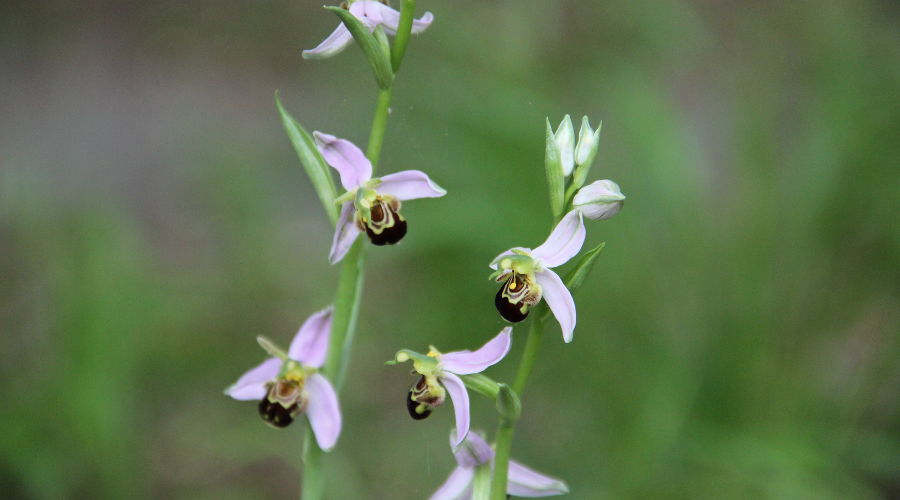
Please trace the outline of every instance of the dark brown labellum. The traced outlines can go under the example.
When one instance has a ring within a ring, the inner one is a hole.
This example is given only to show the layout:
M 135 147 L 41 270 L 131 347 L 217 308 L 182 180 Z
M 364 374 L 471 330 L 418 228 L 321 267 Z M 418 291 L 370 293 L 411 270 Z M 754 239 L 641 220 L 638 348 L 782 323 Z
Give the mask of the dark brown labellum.
M 370 219 L 366 221 L 359 221 L 360 229 L 364 230 L 372 243 L 378 246 L 387 245 L 392 245 L 400 241 L 405 235 L 407 231 L 407 223 L 403 217 L 399 212 L 400 208 L 400 202 L 392 198 L 379 198 L 370 210 Z
M 528 315 L 528 306 L 523 303 L 512 303 L 503 295 L 505 284 L 497 293 L 495 297 L 495 306 L 503 319 L 510 322 L 514 323 L 523 321 Z
M 407 409 L 411 417 L 416 420 L 421 420 L 427 418 L 432 412 L 430 408 L 426 405 L 413 400 L 413 392 L 411 389 L 406 396 Z
M 293 422 L 293 412 L 289 409 L 285 408 L 281 403 L 270 401 L 267 394 L 262 400 L 259 405 L 259 411 L 260 415 L 265 422 L 270 425 L 277 428 L 285 428 Z

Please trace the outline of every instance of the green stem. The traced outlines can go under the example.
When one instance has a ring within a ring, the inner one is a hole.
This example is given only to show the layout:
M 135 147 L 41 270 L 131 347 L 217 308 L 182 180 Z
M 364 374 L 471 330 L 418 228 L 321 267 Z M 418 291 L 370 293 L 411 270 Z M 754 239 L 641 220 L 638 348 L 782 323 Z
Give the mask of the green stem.
M 472 484 L 472 493 L 471 500 L 490 500 L 491 469 L 489 465 L 486 464 L 476 467 Z
M 493 477 L 491 481 L 490 500 L 506 500 L 507 496 L 507 490 L 508 468 L 512 441 L 514 430 L 514 423 L 502 418 L 496 436 L 494 466 Z
M 382 147 L 388 119 L 390 112 L 390 107 L 392 99 L 392 87 L 379 91 L 375 113 L 372 124 L 366 155 L 372 164 L 373 168 L 373 175 L 379 159 Z
M 342 264 L 336 293 L 329 346 L 323 372 L 335 385 L 335 389 L 339 392 L 343 384 L 350 358 L 350 353 L 354 339 L 363 287 L 365 262 L 365 251 L 363 238 L 359 238 L 344 257 Z M 307 424 L 303 455 L 304 473 L 300 496 L 305 500 L 319 500 L 324 496 L 325 482 L 323 463 L 324 453 L 315 442 L 311 429 Z M 366 155 L 375 171 L 380 157 L 392 100 L 392 88 L 379 90 Z M 397 37 L 392 52 L 392 63 L 395 73 L 402 61 L 411 31 L 415 0 L 404 0 Z
M 395 73 L 397 72 L 404 56 L 408 42 L 410 38 L 415 8 L 415 0 L 404 0 L 401 10 L 400 20 L 397 31 L 397 35 L 393 44 L 391 55 L 392 68 Z
M 544 328 L 545 306 L 542 302 L 532 313 L 533 317 L 520 363 L 513 386 L 513 390 L 521 397 L 523 391 L 535 363 L 542 339 Z
M 515 425 L 515 421 L 501 417 L 495 443 L 494 471 L 491 486 L 491 500 L 504 500 L 506 496 L 508 469 L 512 441 Z M 512 387 L 515 394 L 521 396 L 535 363 L 541 345 L 544 329 L 544 321 L 548 307 L 542 303 L 532 311 L 532 318 L 529 332 L 514 383 Z

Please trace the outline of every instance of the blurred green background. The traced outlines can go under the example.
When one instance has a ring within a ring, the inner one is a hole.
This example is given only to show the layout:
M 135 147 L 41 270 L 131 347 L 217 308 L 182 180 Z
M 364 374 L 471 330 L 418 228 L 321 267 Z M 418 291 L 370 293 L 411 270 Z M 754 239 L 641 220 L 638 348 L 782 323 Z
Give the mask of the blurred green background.
M 513 448 L 517 460 L 569 481 L 572 498 L 900 499 L 900 254 L 898 212 L 900 137 L 900 11 L 896 2 L 839 0 L 778 2 L 646 0 L 630 2 L 422 1 L 437 19 L 426 34 L 413 39 L 399 77 L 380 172 L 422 168 L 450 192 L 446 198 L 406 204 L 410 235 L 396 248 L 371 248 L 358 339 L 342 403 L 346 423 L 338 448 L 328 457 L 332 499 L 422 499 L 446 478 L 453 464 L 446 438 L 453 418 L 449 407 L 418 423 L 407 416 L 403 399 L 413 379 L 405 368 L 383 366 L 397 348 L 476 348 L 503 327 L 492 305 L 497 285 L 486 281 L 488 260 L 512 245 L 535 246 L 550 226 L 542 166 L 545 116 L 557 124 L 565 113 L 604 120 L 601 149 L 589 180 L 611 177 L 629 197 L 625 208 L 614 220 L 590 223 L 588 243 L 608 246 L 576 300 L 580 317 L 573 344 L 563 345 L 555 326 L 547 333 Z M 338 24 L 318 1 L 10 1 L 0 8 L 0 497 L 15 499 L 98 498 L 290 498 L 299 495 L 301 425 L 279 432 L 262 424 L 254 405 L 225 398 L 221 391 L 264 355 L 253 340 L 260 333 L 287 344 L 302 320 L 331 301 L 338 273 L 326 260 L 332 231 L 279 123 L 272 96 L 278 88 L 286 107 L 306 126 L 365 143 L 376 94 L 369 69 L 355 46 L 330 61 L 303 61 L 299 50 L 315 45 Z M 487 373 L 511 380 L 525 337 L 518 330 L 510 359 Z M 491 403 L 474 402 L 474 427 L 494 432 Z

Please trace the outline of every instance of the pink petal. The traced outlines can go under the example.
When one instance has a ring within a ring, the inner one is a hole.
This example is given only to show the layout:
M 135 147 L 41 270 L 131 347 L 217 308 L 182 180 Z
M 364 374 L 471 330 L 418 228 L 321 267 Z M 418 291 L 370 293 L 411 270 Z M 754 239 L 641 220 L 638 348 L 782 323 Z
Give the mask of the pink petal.
M 365 15 L 368 19 L 374 23 L 378 23 L 384 27 L 386 33 L 390 35 L 395 35 L 399 25 L 400 16 L 400 12 L 378 1 L 367 0 L 360 2 L 355 2 L 351 5 L 363 4 Z M 426 30 L 433 21 L 433 14 L 427 11 L 421 18 L 413 20 L 412 33 L 417 34 Z
M 302 325 L 292 341 L 288 351 L 288 357 L 307 366 L 318 368 L 324 364 L 327 351 L 332 321 L 332 307 L 329 307 L 310 316 Z
M 510 460 L 509 465 L 507 491 L 509 495 L 520 497 L 542 497 L 560 495 L 565 494 L 569 492 L 567 485 L 563 481 L 537 472 L 515 461 Z
M 260 364 L 243 374 L 238 381 L 226 390 L 225 394 L 237 400 L 261 400 L 266 394 L 266 383 L 274 380 L 277 376 L 283 363 L 280 359 L 272 357 L 267 359 Z
M 400 201 L 422 198 L 432 198 L 444 196 L 447 192 L 435 183 L 423 172 L 416 170 L 407 170 L 380 177 L 381 182 L 376 189 L 381 194 L 394 196 Z
M 496 336 L 479 349 L 473 352 L 467 350 L 450 352 L 440 355 L 440 362 L 443 369 L 450 372 L 461 375 L 480 373 L 488 367 L 500 361 L 510 351 L 512 327 L 506 327 Z
M 532 251 L 532 255 L 539 260 L 544 267 L 552 268 L 563 264 L 579 253 L 585 239 L 586 233 L 581 212 L 574 210 L 564 216 L 544 243 Z
M 467 391 L 461 379 L 454 374 L 445 372 L 439 378 L 442 384 L 447 390 L 453 403 L 456 421 L 457 431 L 457 439 L 453 446 L 458 446 L 466 437 L 468 433 L 470 424 L 470 418 L 469 399 Z
M 342 423 L 342 419 L 336 393 L 329 381 L 322 374 L 315 373 L 308 377 L 305 383 L 305 389 L 309 399 L 306 413 L 319 447 L 325 451 L 330 450 L 335 444 L 340 434 Z
M 338 220 L 336 226 L 332 244 L 329 255 L 329 263 L 335 264 L 343 259 L 360 233 L 360 231 L 353 219 L 355 213 L 355 209 L 352 202 L 346 202 L 343 206 Z
M 535 277 L 542 290 L 543 297 L 547 303 L 560 325 L 564 340 L 567 344 L 572 341 L 574 328 L 576 323 L 576 310 L 574 301 L 571 294 L 557 274 L 548 269 L 535 273 Z
M 353 39 L 351 33 L 342 22 L 332 33 L 315 48 L 302 51 L 302 57 L 309 59 L 321 59 L 333 56 L 341 52 L 352 43 Z
M 472 483 L 474 476 L 474 469 L 457 466 L 447 479 L 429 498 L 429 500 L 461 500 L 470 498 L 472 493 Z
M 494 451 L 481 435 L 476 432 L 470 432 L 460 447 L 454 447 L 453 443 L 457 441 L 455 429 L 450 434 L 450 438 L 451 448 L 455 448 L 453 452 L 458 465 L 467 468 L 474 468 L 480 465 L 490 463 L 494 457 Z
M 343 187 L 349 191 L 355 189 L 370 179 L 372 174 L 372 166 L 361 150 L 350 141 L 317 131 L 312 132 L 316 143 L 326 162 L 339 172 Z

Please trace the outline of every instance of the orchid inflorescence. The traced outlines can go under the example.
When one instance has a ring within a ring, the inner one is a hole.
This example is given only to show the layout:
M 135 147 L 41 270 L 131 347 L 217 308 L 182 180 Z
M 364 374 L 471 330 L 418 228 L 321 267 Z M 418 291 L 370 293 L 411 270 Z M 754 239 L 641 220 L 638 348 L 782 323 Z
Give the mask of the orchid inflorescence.
M 284 428 L 304 414 L 318 447 L 306 446 L 303 497 L 316 500 L 323 495 L 321 461 L 311 458 L 318 452 L 334 448 L 343 425 L 338 396 L 361 295 L 362 249 L 357 241 L 362 233 L 376 246 L 393 245 L 405 238 L 409 226 L 400 208 L 405 200 L 442 197 L 447 193 L 420 170 L 405 170 L 375 178 L 374 174 L 391 98 L 391 86 L 411 33 L 423 33 L 434 20 L 430 12 L 414 20 L 415 0 L 404 0 L 402 13 L 385 2 L 358 0 L 330 8 L 342 22 L 318 47 L 302 52 L 305 58 L 331 57 L 356 41 L 366 55 L 381 91 L 367 154 L 351 142 L 316 130 L 311 135 L 278 104 L 285 128 L 336 230 L 328 257 L 332 265 L 343 261 L 341 282 L 356 286 L 339 286 L 335 304 L 308 317 L 285 351 L 265 337 L 258 337 L 259 345 L 271 356 L 241 376 L 225 393 L 234 399 L 258 401 L 259 415 L 271 427 Z M 482 372 L 503 360 L 512 348 L 513 326 L 507 326 L 479 349 L 442 352 L 431 346 L 425 354 L 401 348 L 387 364 L 411 363 L 415 380 L 405 394 L 405 409 L 414 420 L 423 420 L 442 406 L 448 396 L 453 405 L 456 424 L 449 441 L 458 466 L 431 499 L 497 499 L 512 496 L 539 497 L 568 493 L 565 482 L 542 474 L 509 459 L 511 432 L 522 410 L 519 396 L 533 364 L 543 322 L 550 313 L 556 318 L 566 344 L 573 340 L 577 312 L 572 292 L 581 285 L 604 244 L 582 253 L 586 235 L 585 219 L 606 220 L 620 211 L 625 197 L 615 182 L 606 179 L 584 185 L 599 146 L 600 127 L 593 129 L 585 116 L 577 135 L 568 115 L 555 131 L 546 123 L 545 163 L 552 216 L 556 223 L 546 240 L 535 248 L 511 247 L 490 261 L 491 279 L 502 284 L 493 299 L 500 318 L 511 323 L 523 322 L 532 312 L 531 333 L 514 385 L 497 382 Z M 470 390 L 496 401 L 500 425 L 493 447 L 481 433 L 470 431 Z M 554 270 L 575 259 L 575 263 L 564 278 Z M 331 169 L 335 170 L 345 191 L 338 194 Z M 386 35 L 396 36 L 392 46 Z

